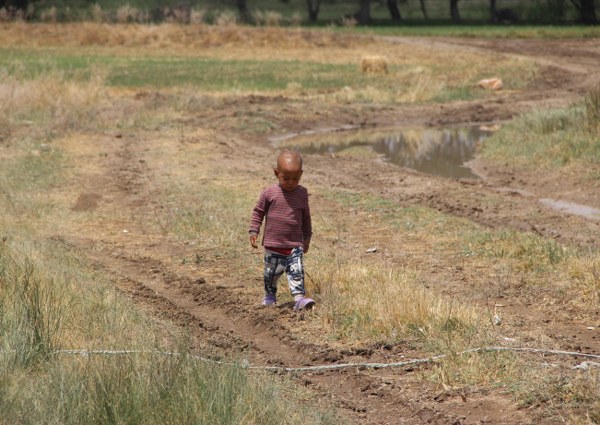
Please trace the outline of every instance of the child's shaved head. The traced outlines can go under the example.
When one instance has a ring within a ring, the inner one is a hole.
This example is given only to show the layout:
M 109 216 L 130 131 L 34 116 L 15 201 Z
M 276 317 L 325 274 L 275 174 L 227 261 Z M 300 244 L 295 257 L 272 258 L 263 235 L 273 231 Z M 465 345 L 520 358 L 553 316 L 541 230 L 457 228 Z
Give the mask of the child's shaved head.
M 278 155 L 276 169 L 279 170 L 293 170 L 298 171 L 302 170 L 303 162 L 302 158 L 299 152 L 290 150 L 284 150 Z
M 276 168 L 274 168 L 274 173 L 277 178 L 282 189 L 286 191 L 292 191 L 296 189 L 299 184 L 303 172 L 302 168 L 303 164 L 302 158 L 299 152 L 288 150 L 284 150 L 278 155 Z

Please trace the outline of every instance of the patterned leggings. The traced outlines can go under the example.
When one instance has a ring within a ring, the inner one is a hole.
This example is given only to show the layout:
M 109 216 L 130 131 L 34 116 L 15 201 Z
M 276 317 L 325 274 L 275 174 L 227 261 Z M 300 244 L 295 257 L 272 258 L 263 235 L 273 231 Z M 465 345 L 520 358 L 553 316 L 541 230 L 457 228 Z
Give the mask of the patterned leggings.
M 264 285 L 266 294 L 276 295 L 277 291 L 277 281 L 284 271 L 286 272 L 289 288 L 292 296 L 305 294 L 304 280 L 303 251 L 302 247 L 293 248 L 293 250 L 289 256 L 273 252 L 269 250 L 265 250 L 264 263 Z

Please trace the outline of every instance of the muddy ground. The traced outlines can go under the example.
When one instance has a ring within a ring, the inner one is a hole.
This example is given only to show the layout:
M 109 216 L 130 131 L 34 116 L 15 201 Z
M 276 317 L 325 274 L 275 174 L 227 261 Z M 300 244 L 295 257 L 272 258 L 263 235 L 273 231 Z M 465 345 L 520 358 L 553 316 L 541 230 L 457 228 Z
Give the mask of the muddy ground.
M 90 157 L 97 159 L 96 170 L 81 180 L 72 208 L 78 211 L 94 211 L 108 208 L 121 210 L 120 220 L 89 223 L 73 234 L 55 236 L 89 256 L 99 268 L 109 273 L 122 291 L 157 316 L 191 328 L 200 350 L 217 349 L 243 354 L 252 364 L 294 366 L 358 362 L 399 361 L 424 356 L 404 346 L 372 346 L 347 348 L 335 346 L 308 332 L 301 338 L 290 336 L 288 329 L 304 319 L 286 306 L 270 310 L 258 308 L 256 294 L 261 292 L 260 269 L 250 283 L 257 286 L 239 295 L 243 284 L 232 277 L 233 261 L 218 267 L 172 262 L 175 256 L 187 257 L 193 250 L 188 246 L 165 242 L 161 234 L 153 234 L 141 224 L 156 205 L 152 194 L 156 177 L 165 171 L 152 153 L 152 140 L 107 133 L 91 147 Z M 244 174 L 260 172 L 258 166 L 273 155 L 274 149 L 267 137 L 241 134 L 226 125 L 225 117 L 247 114 L 258 108 L 272 112 L 279 126 L 291 132 L 348 125 L 366 127 L 413 126 L 442 126 L 502 122 L 534 109 L 565 106 L 581 98 L 594 85 L 600 83 L 600 44 L 595 40 L 566 41 L 405 38 L 388 40 L 393 43 L 411 43 L 417 48 L 424 45 L 519 55 L 535 59 L 541 68 L 538 78 L 522 91 L 471 101 L 460 101 L 439 105 L 323 107 L 299 103 L 280 97 L 251 96 L 221 100 L 219 106 L 189 119 L 185 124 L 218 130 L 222 135 L 213 157 Z M 509 164 L 493 165 L 477 159 L 473 168 L 485 178 L 478 180 L 453 180 L 421 174 L 378 161 L 350 158 L 309 155 L 303 184 L 310 188 L 312 182 L 385 197 L 403 206 L 421 205 L 466 218 L 484 226 L 532 231 L 565 243 L 597 248 L 600 240 L 600 221 L 549 209 L 538 201 L 543 198 L 561 199 L 600 208 L 600 192 L 595 181 L 581 181 L 577 175 L 546 175 L 538 170 L 519 170 Z M 561 422 L 560 418 L 543 418 L 543 405 L 522 410 L 508 395 L 489 388 L 459 392 L 444 389 L 417 378 L 421 366 L 375 370 L 357 368 L 296 374 L 292 380 L 310 390 L 323 406 L 335 407 L 346 422 L 370 424 L 474 424 L 478 423 L 511 424 Z M 590 330 L 567 312 L 551 319 L 532 312 L 514 289 L 506 287 L 501 295 L 511 315 L 520 319 L 524 330 L 543 326 L 558 348 L 600 353 L 597 330 Z M 460 288 L 469 284 L 469 275 L 450 264 L 424 265 L 423 279 L 448 282 L 442 292 L 460 293 Z M 314 211 L 322 205 L 318 197 L 312 201 Z M 247 243 L 246 235 L 240 235 L 240 243 Z M 501 197 L 501 203 L 486 200 Z

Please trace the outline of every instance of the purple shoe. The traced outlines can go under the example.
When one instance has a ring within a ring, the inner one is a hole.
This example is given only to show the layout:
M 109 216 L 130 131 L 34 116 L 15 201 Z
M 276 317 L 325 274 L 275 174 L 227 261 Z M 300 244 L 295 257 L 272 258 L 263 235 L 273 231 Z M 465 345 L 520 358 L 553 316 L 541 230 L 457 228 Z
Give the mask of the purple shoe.
M 306 310 L 311 309 L 315 306 L 315 301 L 312 299 L 308 297 L 302 297 L 295 303 L 294 308 L 295 311 Z
M 276 296 L 273 294 L 266 294 L 263 299 L 262 304 L 264 306 L 272 306 L 276 304 Z

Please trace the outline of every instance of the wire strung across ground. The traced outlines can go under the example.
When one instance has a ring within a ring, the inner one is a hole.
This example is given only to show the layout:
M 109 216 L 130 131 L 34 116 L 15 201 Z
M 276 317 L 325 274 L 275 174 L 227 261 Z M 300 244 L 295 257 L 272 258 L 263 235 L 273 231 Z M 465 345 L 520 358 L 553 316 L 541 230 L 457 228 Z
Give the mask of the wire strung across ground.
M 236 363 L 220 361 L 200 356 L 190 354 L 189 357 L 195 360 L 223 365 L 240 366 L 249 369 L 282 372 L 308 372 L 345 369 L 350 368 L 380 369 L 385 368 L 402 367 L 435 362 L 449 356 L 444 354 L 420 359 L 413 359 L 399 362 L 381 363 L 358 362 L 354 363 L 344 363 L 328 365 L 305 366 L 301 367 L 267 366 L 256 366 L 250 365 L 246 362 Z M 600 355 L 578 352 L 521 347 L 482 347 L 465 350 L 455 355 L 462 355 L 471 353 L 494 352 L 508 351 L 533 353 L 551 355 L 561 355 L 600 359 Z M 180 356 L 182 353 L 161 351 L 141 350 L 56 350 L 55 354 L 88 356 L 97 355 L 119 355 L 142 354 L 150 354 L 166 356 Z M 592 363 L 596 366 L 600 366 L 600 363 Z

